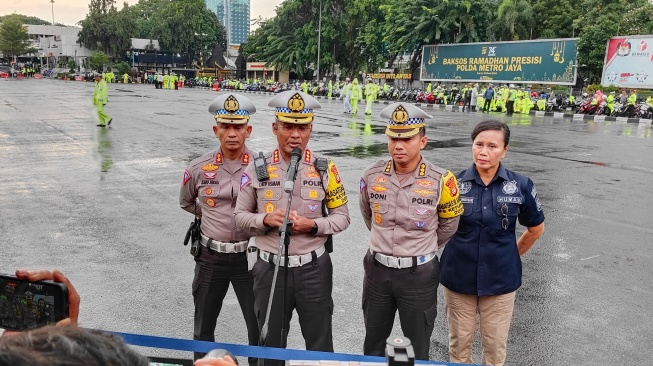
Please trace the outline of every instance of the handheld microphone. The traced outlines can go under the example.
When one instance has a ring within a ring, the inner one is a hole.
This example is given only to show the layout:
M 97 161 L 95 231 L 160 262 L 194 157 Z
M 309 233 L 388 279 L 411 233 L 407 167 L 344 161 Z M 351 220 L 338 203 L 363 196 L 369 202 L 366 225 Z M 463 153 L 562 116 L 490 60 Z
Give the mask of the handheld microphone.
M 289 164 L 287 180 L 284 186 L 284 191 L 287 193 L 292 193 L 294 185 L 294 182 L 296 178 L 297 170 L 299 161 L 301 158 L 302 153 L 300 148 L 293 148 L 291 155 L 290 164 Z

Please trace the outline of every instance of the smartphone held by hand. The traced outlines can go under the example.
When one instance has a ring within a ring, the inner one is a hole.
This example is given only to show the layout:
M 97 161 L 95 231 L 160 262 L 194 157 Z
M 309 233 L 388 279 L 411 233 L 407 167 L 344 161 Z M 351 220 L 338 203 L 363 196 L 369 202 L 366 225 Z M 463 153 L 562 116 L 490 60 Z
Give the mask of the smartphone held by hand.
M 0 274 L 0 328 L 8 330 L 19 331 L 39 328 L 54 323 L 69 317 L 68 290 L 65 284 L 51 281 L 41 281 L 31 282 L 27 280 L 23 280 L 11 275 Z

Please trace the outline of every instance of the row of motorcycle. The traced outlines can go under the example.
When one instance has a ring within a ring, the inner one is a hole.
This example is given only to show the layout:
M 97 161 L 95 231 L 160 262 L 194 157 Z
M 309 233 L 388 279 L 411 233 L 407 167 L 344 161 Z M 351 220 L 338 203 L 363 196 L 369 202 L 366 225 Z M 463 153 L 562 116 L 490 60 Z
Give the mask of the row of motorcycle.
M 574 111 L 577 114 L 602 115 L 609 116 L 634 118 L 649 119 L 653 118 L 653 107 L 644 101 L 639 101 L 634 105 L 630 105 L 625 101 L 615 101 L 613 110 L 611 111 L 606 101 L 599 102 L 594 102 L 592 98 L 586 98 L 576 101 Z
M 284 83 L 258 83 L 242 84 L 242 89 L 239 83 L 231 83 L 223 81 L 221 88 L 234 90 L 257 91 L 272 93 L 278 93 L 289 90 L 301 90 L 302 88 L 294 84 Z M 328 88 L 325 86 L 309 86 L 307 90 L 309 94 L 316 96 L 328 96 Z M 331 96 L 337 98 L 341 97 L 341 90 L 335 87 L 332 90 Z
M 543 93 L 538 97 L 532 97 L 531 101 L 534 110 L 539 110 L 551 112 L 559 112 L 572 111 L 576 114 L 603 115 L 609 116 L 642 118 L 649 119 L 653 117 L 653 107 L 645 102 L 640 102 L 633 106 L 628 106 L 626 102 L 616 101 L 612 112 L 608 107 L 607 102 L 594 103 L 592 97 L 584 98 L 580 97 L 572 102 L 569 96 L 561 94 L 549 94 Z M 459 90 L 448 90 L 438 93 L 429 92 L 419 89 L 411 89 L 397 88 L 393 86 L 386 91 L 379 91 L 378 99 L 385 100 L 437 104 L 462 105 L 463 97 Z M 289 90 L 301 90 L 300 86 L 290 83 L 252 83 L 248 84 L 226 80 L 221 80 L 219 89 L 255 91 L 278 93 Z M 210 88 L 215 81 L 199 78 L 186 80 L 187 87 L 203 87 Z M 324 86 L 309 86 L 308 93 L 317 96 L 328 96 L 328 88 Z M 341 97 L 341 89 L 333 86 L 331 96 L 337 98 Z M 542 99 L 547 100 L 543 107 L 541 102 L 538 107 L 537 102 Z

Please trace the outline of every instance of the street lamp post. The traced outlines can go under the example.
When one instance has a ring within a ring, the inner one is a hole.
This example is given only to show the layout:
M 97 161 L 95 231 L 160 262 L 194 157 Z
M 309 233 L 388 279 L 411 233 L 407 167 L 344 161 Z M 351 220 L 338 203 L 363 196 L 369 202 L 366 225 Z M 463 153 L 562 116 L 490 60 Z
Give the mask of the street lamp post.
M 52 5 L 52 23 L 53 27 L 55 25 L 54 18 L 54 5 L 55 1 L 54 0 L 50 0 L 50 1 Z
M 318 33 L 318 40 L 317 61 L 317 81 L 319 84 L 320 80 L 320 55 L 321 35 L 321 27 L 322 7 L 322 1 L 320 1 L 319 6 L 319 12 Z

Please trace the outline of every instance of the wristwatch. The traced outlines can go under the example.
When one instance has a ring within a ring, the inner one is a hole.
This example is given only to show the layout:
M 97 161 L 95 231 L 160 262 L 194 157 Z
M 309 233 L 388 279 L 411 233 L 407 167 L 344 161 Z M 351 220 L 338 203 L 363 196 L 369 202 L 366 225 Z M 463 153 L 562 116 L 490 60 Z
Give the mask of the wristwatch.
M 310 232 L 311 235 L 316 235 L 318 231 L 318 227 L 317 223 L 314 223 L 314 225 Z

